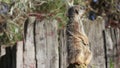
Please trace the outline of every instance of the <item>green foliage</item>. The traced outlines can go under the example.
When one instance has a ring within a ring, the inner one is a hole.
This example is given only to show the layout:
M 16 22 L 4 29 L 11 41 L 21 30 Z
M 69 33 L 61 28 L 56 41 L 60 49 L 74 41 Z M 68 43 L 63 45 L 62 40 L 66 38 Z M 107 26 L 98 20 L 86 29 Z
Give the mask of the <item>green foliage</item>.
M 114 65 L 112 59 L 110 59 L 110 64 L 109 62 L 110 68 L 114 68 Z
M 25 18 L 25 17 L 22 16 L 25 15 L 26 11 L 23 10 L 28 8 L 24 7 L 28 5 L 23 5 L 26 4 L 18 1 L 20 0 L 17 0 L 14 5 L 13 4 L 9 10 L 11 11 L 7 14 L 3 14 L 6 20 L 5 22 L 7 26 L 5 26 L 7 27 L 3 29 L 5 30 L 1 33 L 0 34 L 0 45 L 12 45 L 18 41 L 22 40 L 22 38 L 23 32 L 22 34 L 23 30 L 23 26 Z M 7 3 L 9 6 L 9 8 L 12 2 L 11 0 L 2 0 L 3 3 Z M 10 18 L 11 17 L 13 18 Z
M 6 3 L 10 3 L 12 1 L 10 0 L 0 0 L 1 1 Z
M 22 40 L 22 27 L 21 27 L 17 24 L 9 20 L 8 24 L 7 22 L 7 28 L 3 31 L 5 32 L 1 33 L 0 38 L 0 42 L 3 42 L 1 43 L 0 44 L 8 45 L 11 45 L 15 43 L 20 40 Z
M 49 19 L 54 19 L 58 20 L 59 24 L 59 28 L 62 28 L 65 24 L 67 19 L 66 16 L 66 6 L 64 0 L 56 0 L 54 1 L 50 0 L 52 1 L 49 0 L 45 2 L 40 6 L 36 6 L 36 9 L 33 11 L 36 12 L 43 14 L 46 14 L 46 17 Z

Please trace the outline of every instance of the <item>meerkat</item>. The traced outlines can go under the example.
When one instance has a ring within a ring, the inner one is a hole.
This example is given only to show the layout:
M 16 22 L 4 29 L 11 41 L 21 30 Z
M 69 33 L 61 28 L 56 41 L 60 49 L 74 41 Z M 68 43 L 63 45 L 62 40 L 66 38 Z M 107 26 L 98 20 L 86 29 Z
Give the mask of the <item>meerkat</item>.
M 68 23 L 67 24 L 66 31 L 67 37 L 67 41 L 68 55 L 68 64 L 79 64 L 77 65 L 83 64 L 87 65 L 89 64 L 92 57 L 92 54 L 90 50 L 88 44 L 89 46 L 89 43 L 87 35 L 85 34 L 84 27 L 82 21 L 82 17 L 85 11 L 83 8 L 78 5 L 77 5 L 70 7 L 68 10 L 68 15 L 67 15 L 69 19 Z

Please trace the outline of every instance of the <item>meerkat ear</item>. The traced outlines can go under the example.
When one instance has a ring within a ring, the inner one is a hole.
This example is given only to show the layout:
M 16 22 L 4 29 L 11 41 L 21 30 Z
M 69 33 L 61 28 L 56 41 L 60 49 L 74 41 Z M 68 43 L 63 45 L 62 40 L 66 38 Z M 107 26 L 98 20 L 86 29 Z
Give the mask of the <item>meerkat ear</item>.
M 74 2 L 74 0 L 65 0 L 67 6 L 69 7 L 73 6 Z

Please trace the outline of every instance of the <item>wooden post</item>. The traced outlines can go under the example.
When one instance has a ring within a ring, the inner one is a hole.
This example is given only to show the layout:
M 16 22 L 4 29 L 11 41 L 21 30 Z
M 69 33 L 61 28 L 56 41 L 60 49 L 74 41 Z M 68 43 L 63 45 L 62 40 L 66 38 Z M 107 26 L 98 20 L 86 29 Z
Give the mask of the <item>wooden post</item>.
M 58 68 L 67 68 L 68 64 L 67 63 L 67 51 L 66 38 L 66 29 L 63 29 L 59 31 L 59 56 L 60 58 L 59 62 L 60 66 L 59 64 L 60 67 Z
M 53 20 L 47 21 L 49 20 L 45 20 L 41 21 L 42 22 L 38 21 L 36 22 L 35 33 L 35 40 L 36 46 L 35 44 L 36 48 L 36 56 L 37 64 L 37 68 L 59 68 L 59 61 L 58 46 L 58 41 L 57 26 L 57 21 L 55 20 L 51 21 Z
M 23 42 L 21 41 L 17 43 L 16 50 L 16 68 L 23 68 Z
M 26 21 L 28 22 L 25 22 L 26 25 L 24 26 L 28 28 L 24 29 L 27 31 L 25 32 L 24 30 L 25 34 L 24 32 L 25 37 L 24 44 L 24 63 L 23 67 L 26 68 L 36 68 L 35 54 L 35 50 L 34 41 L 34 34 L 33 33 L 34 29 L 33 31 L 35 21 L 35 17 L 28 17 L 30 18 Z M 29 26 L 26 26 L 27 25 Z
M 106 68 L 105 61 L 104 45 L 104 38 L 102 32 L 105 28 L 104 29 L 105 24 L 104 26 L 104 20 L 103 20 L 99 18 L 98 19 L 94 21 L 86 20 L 84 22 L 85 31 L 89 39 L 89 44 L 90 42 L 89 47 L 90 45 L 90 49 L 92 52 L 93 56 L 88 68 Z

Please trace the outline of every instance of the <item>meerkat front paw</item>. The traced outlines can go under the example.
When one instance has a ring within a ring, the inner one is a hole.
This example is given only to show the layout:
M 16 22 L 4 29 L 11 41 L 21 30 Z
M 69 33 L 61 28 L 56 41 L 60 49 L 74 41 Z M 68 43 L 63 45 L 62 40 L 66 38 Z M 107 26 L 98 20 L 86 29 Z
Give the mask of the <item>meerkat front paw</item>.
M 89 44 L 88 37 L 83 35 L 79 35 L 79 37 L 83 42 L 86 46 L 87 45 Z
M 89 43 L 88 39 L 85 35 L 83 38 L 83 40 L 84 44 L 88 45 Z

